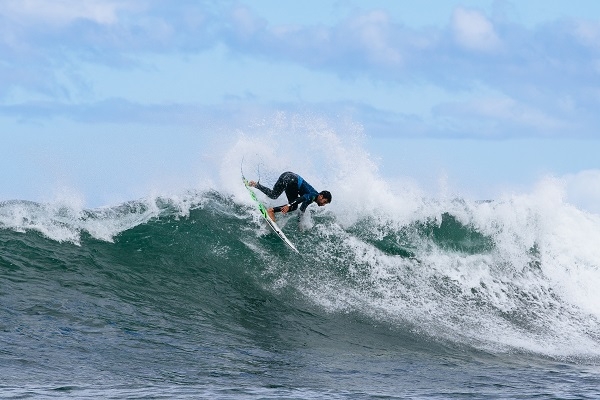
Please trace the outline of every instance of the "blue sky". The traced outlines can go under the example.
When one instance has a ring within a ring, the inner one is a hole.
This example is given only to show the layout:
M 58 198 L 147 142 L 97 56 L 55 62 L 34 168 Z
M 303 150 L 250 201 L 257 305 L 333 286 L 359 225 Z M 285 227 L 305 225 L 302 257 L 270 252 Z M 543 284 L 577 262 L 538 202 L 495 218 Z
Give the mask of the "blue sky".
M 5 0 L 0 3 L 0 122 L 3 147 L 0 199 L 49 200 L 60 190 L 79 193 L 87 205 L 96 206 L 143 196 L 154 186 L 188 187 L 196 185 L 206 165 L 197 160 L 217 154 L 214 143 L 276 113 L 320 115 L 335 126 L 338 120 L 350 119 L 360 125 L 366 139 L 364 144 L 385 176 L 407 176 L 428 187 L 444 176 L 455 190 L 482 197 L 493 197 L 502 191 L 529 187 L 546 174 L 564 178 L 580 197 L 600 195 L 599 151 L 600 103 L 600 1 L 480 1 L 426 0 L 418 2 L 388 1 L 321 1 L 285 2 L 270 0 L 241 1 L 155 0 Z

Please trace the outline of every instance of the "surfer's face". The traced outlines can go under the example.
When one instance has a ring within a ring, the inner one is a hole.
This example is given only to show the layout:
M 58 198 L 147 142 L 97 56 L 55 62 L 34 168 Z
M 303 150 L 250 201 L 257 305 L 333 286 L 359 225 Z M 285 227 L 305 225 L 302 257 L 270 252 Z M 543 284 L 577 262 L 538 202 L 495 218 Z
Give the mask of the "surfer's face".
M 315 201 L 318 205 L 319 206 L 323 206 L 329 203 L 330 202 L 321 195 L 318 195 Z

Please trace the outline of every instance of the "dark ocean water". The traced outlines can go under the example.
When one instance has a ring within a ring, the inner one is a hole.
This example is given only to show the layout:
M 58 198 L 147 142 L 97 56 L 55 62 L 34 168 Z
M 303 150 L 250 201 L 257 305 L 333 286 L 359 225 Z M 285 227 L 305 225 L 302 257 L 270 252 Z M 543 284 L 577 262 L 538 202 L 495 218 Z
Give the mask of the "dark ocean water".
M 310 228 L 300 231 L 295 217 L 280 222 L 303 255 L 297 256 L 263 225 L 251 204 L 211 191 L 191 195 L 187 200 L 159 199 L 131 202 L 111 208 L 77 210 L 71 207 L 19 201 L 0 203 L 0 398 L 94 398 L 339 399 L 374 398 L 481 399 L 485 398 L 560 399 L 600 398 L 600 304 L 598 290 L 600 260 L 596 240 L 600 234 L 599 218 L 565 205 L 550 218 L 544 209 L 521 201 L 472 203 L 456 200 L 422 205 L 413 220 L 398 220 L 379 212 L 364 213 L 348 224 L 335 211 L 310 209 Z

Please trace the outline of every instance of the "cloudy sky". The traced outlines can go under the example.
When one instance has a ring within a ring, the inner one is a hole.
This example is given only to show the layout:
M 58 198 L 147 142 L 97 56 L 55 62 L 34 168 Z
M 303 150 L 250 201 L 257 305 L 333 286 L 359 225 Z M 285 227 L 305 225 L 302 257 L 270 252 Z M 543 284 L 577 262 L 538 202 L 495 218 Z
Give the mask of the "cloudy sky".
M 201 166 L 195 161 L 207 143 L 243 130 L 258 118 L 269 118 L 279 113 L 320 115 L 335 126 L 338 120 L 352 120 L 366 137 L 364 145 L 377 161 L 383 176 L 407 175 L 426 186 L 443 175 L 453 187 L 482 196 L 495 196 L 499 190 L 528 187 L 546 175 L 558 177 L 590 201 L 600 200 L 600 139 L 600 2 L 590 0 L 550 1 L 425 0 L 417 2 L 366 0 L 245 1 L 157 0 L 1 0 L 0 7 L 0 135 L 2 142 L 0 199 L 47 200 L 58 187 L 81 193 L 86 203 L 95 206 L 142 195 L 154 183 L 167 180 L 181 186 L 192 185 Z

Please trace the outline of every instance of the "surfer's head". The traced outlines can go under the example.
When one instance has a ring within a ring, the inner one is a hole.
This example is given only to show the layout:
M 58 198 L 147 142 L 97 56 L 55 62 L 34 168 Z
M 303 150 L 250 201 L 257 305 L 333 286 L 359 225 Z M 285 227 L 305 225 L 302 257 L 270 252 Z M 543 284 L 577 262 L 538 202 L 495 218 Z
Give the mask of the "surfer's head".
M 331 194 L 329 191 L 323 190 L 325 191 L 321 191 L 315 200 L 315 201 L 318 205 L 319 206 L 323 206 L 330 203 L 332 198 Z

